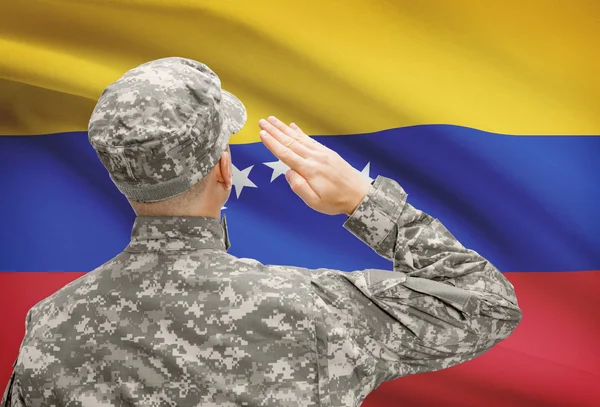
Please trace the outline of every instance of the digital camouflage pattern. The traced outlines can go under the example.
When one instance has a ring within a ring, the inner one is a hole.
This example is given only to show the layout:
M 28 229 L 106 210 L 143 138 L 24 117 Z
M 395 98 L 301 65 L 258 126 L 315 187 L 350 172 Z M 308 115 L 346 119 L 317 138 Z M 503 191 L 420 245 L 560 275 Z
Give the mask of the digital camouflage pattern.
M 131 241 L 126 250 L 107 263 L 73 282 L 29 310 L 26 333 L 3 405 L 16 406 L 304 406 L 356 406 L 382 382 L 411 374 L 442 369 L 472 359 L 511 334 L 522 316 L 512 286 L 496 268 L 474 251 L 464 248 L 439 221 L 407 204 L 405 191 L 394 181 L 379 176 L 360 205 L 344 226 L 378 253 L 394 262 L 394 272 L 374 269 L 344 273 L 336 270 L 264 265 L 255 260 L 233 257 L 226 252 L 226 232 L 217 218 L 140 217 L 135 220 Z
M 129 71 L 103 92 L 91 116 L 88 128 L 89 140 L 116 185 L 123 194 L 134 201 L 151 202 L 162 200 L 181 194 L 210 172 L 227 146 L 230 136 L 240 130 L 246 122 L 246 111 L 242 103 L 233 95 L 221 89 L 221 83 L 217 75 L 204 64 L 190 59 L 173 57 L 151 61 Z

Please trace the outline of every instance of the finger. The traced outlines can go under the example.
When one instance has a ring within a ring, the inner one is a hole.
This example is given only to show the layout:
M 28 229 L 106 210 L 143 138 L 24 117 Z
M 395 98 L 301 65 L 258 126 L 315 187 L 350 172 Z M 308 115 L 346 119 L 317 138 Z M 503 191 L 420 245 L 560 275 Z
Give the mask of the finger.
M 303 144 L 310 148 L 313 144 L 311 139 L 302 131 L 299 132 L 291 128 L 281 121 L 273 116 L 268 117 L 268 121 L 284 134 L 295 139 L 302 144 Z
M 294 123 L 291 123 L 290 126 L 290 128 L 294 129 L 295 131 L 299 132 L 304 135 L 306 135 L 300 127 Z
M 263 130 L 259 133 L 262 143 L 279 159 L 289 167 L 302 174 L 304 169 L 304 172 L 307 164 L 305 159 L 301 157 L 289 148 L 280 143 L 277 139 L 272 137 L 267 131 Z
M 299 174 L 293 170 L 288 170 L 285 175 L 288 182 L 293 192 L 297 194 L 305 203 L 311 207 L 318 203 L 320 199 L 318 195 L 310 186 L 306 179 Z
M 309 140 L 305 144 L 310 148 L 314 149 L 316 147 L 321 146 L 323 145 L 316 140 L 307 135 L 303 131 L 299 126 L 294 123 L 291 123 L 289 127 L 294 130 L 296 131 L 303 136 L 304 136 L 304 140 Z
M 265 131 L 266 131 L 273 137 L 283 145 L 289 148 L 302 157 L 306 157 L 310 154 L 310 150 L 305 146 L 300 143 L 297 138 L 291 137 L 283 132 L 277 128 L 271 123 L 263 119 L 259 120 L 259 126 Z

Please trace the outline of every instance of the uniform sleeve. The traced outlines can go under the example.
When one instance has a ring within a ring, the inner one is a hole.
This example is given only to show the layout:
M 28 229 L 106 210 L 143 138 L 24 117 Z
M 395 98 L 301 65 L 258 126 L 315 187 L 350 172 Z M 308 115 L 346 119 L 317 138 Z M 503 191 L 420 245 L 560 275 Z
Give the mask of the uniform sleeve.
M 351 272 L 319 269 L 311 272 L 311 293 L 315 322 L 321 393 L 333 405 L 354 405 L 382 382 L 406 375 L 442 369 L 467 361 L 483 353 L 512 333 L 522 317 L 511 283 L 488 261 L 477 253 L 462 246 L 439 221 L 416 209 L 406 202 L 407 195 L 397 182 L 379 176 L 368 194 L 343 226 L 382 256 L 393 261 L 394 272 L 375 269 Z
M 20 384 L 16 377 L 16 369 L 18 358 L 13 365 L 13 371 L 11 375 L 8 383 L 6 387 L 2 398 L 0 401 L 0 407 L 27 407 L 25 402 Z M 26 316 L 25 331 L 25 335 L 27 335 L 30 323 L 31 313 L 31 309 Z
M 22 395 L 21 388 L 15 380 L 15 374 L 13 373 L 5 390 L 4 395 L 0 403 L 0 407 L 26 407 L 24 399 Z

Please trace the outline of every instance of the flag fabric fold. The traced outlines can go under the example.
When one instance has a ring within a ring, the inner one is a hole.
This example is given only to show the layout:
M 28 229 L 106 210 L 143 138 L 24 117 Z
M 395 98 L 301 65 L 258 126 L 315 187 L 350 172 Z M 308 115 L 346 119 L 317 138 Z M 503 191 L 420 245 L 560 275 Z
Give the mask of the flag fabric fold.
M 364 406 L 596 406 L 599 399 L 600 358 L 595 339 L 600 333 L 600 246 L 598 204 L 600 200 L 600 122 L 597 105 L 600 88 L 600 55 L 595 51 L 600 33 L 600 8 L 594 1 L 548 4 L 545 0 L 509 1 L 492 4 L 475 0 L 373 3 L 368 0 L 286 2 L 117 0 L 88 2 L 34 0 L 0 5 L 0 181 L 0 327 L 0 392 L 7 382 L 23 333 L 25 313 L 33 304 L 122 251 L 129 239 L 134 213 L 113 184 L 87 140 L 87 121 L 102 90 L 126 71 L 149 60 L 169 56 L 189 57 L 208 64 L 220 77 L 224 87 L 240 98 L 248 109 L 248 125 L 231 139 L 235 187 L 225 208 L 234 256 L 257 258 L 262 263 L 349 270 L 392 267 L 341 227 L 344 216 L 326 216 L 312 211 L 288 188 L 284 175 L 287 170 L 258 140 L 258 119 L 272 114 L 296 124 L 344 157 L 369 180 L 381 175 L 397 180 L 408 193 L 411 204 L 440 219 L 464 245 L 481 253 L 503 272 L 514 285 L 524 317 L 512 337 L 475 360 L 444 371 L 412 376 L 385 383 L 366 399 Z

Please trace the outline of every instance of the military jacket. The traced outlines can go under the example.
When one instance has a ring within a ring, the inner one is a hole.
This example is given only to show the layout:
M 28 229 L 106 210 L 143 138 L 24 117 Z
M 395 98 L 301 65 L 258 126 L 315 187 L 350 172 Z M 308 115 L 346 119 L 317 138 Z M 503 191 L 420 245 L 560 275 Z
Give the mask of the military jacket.
M 124 251 L 100 267 L 84 275 L 34 306 L 27 315 L 26 332 L 2 405 L 15 406 L 304 406 L 358 406 L 380 383 L 412 374 L 447 368 L 480 355 L 511 334 L 522 316 L 511 284 L 491 263 L 474 251 L 464 248 L 439 221 L 408 204 L 404 190 L 394 180 L 379 177 L 344 227 L 393 264 L 393 271 L 375 269 L 347 272 L 335 270 L 266 265 L 252 259 L 234 257 L 227 253 L 226 231 L 218 219 L 193 217 L 137 217 L 130 242 Z

